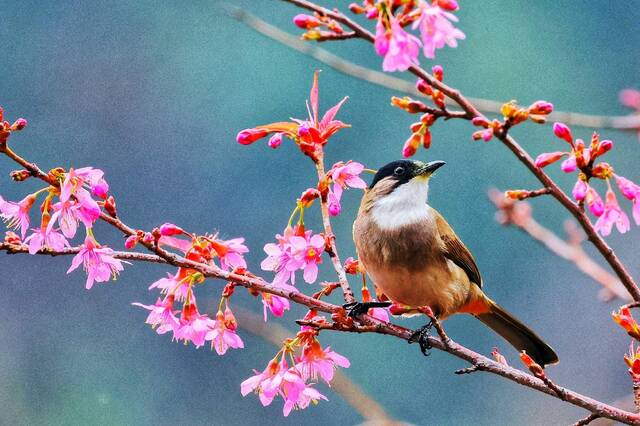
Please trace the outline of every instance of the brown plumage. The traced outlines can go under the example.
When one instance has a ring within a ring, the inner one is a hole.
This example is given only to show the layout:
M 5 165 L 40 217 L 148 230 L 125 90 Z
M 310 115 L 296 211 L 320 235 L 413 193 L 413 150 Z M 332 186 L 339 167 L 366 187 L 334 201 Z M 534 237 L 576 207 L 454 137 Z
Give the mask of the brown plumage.
M 365 192 L 353 229 L 353 236 L 360 261 L 374 283 L 378 295 L 387 298 L 397 304 L 413 308 L 429 306 L 441 320 L 455 313 L 470 313 L 499 334 L 519 350 L 524 350 L 542 366 L 559 361 L 555 352 L 532 331 L 513 316 L 487 297 L 482 290 L 482 279 L 474 258 L 440 213 L 426 204 L 429 177 L 433 171 L 445 163 L 437 162 L 427 164 L 404 160 L 391 163 L 378 171 L 370 188 Z

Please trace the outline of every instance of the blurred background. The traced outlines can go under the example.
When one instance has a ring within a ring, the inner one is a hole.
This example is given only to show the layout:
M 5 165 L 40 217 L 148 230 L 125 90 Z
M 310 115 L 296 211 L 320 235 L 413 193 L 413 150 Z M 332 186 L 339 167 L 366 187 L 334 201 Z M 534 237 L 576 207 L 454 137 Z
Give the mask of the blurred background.
M 197 233 L 220 231 L 222 238 L 244 236 L 251 251 L 247 258 L 255 273 L 265 255 L 261 248 L 283 229 L 298 194 L 315 182 L 313 165 L 287 140 L 276 152 L 261 141 L 250 147 L 239 146 L 234 139 L 239 129 L 304 115 L 313 71 L 320 68 L 320 100 L 323 111 L 347 94 L 349 98 L 338 117 L 353 126 L 334 137 L 327 150 L 327 162 L 354 159 L 374 169 L 398 156 L 413 118 L 389 105 L 390 97 L 396 93 L 344 75 L 260 35 L 228 16 L 219 1 L 162 2 L 154 1 L 21 1 L 0 1 L 0 33 L 4 54 L 0 84 L 0 102 L 8 119 L 27 118 L 29 127 L 10 139 L 15 150 L 44 168 L 93 166 L 105 170 L 122 218 L 133 227 L 149 229 L 169 220 Z M 241 329 L 246 348 L 221 357 L 207 349 L 173 343 L 168 335 L 158 336 L 144 322 L 147 313 L 130 302 L 152 303 L 157 296 L 146 287 L 169 271 L 160 265 L 129 265 L 118 281 L 84 290 L 84 273 L 65 274 L 71 259 L 0 255 L 0 281 L 3 299 L 0 315 L 0 424 L 358 424 L 364 419 L 329 387 L 317 386 L 331 400 L 283 418 L 279 401 L 264 409 L 255 396 L 240 397 L 240 382 L 265 366 L 276 348 Z M 603 401 L 616 401 L 630 394 L 631 384 L 622 357 L 630 340 L 612 321 L 609 313 L 621 303 L 597 301 L 598 285 L 515 229 L 501 227 L 494 219 L 494 209 L 486 195 L 488 188 L 538 188 L 537 182 L 501 144 L 471 142 L 469 123 L 453 121 L 433 127 L 433 149 L 418 152 L 416 159 L 448 161 L 431 186 L 431 203 L 443 213 L 475 255 L 489 295 L 534 327 L 559 353 L 562 363 L 547 370 L 556 382 Z M 599 114 L 623 114 L 616 95 L 623 88 L 639 86 L 639 3 L 540 0 L 535 2 L 461 2 L 459 27 L 468 35 L 458 48 L 439 50 L 436 63 L 421 59 L 424 66 L 443 64 L 446 82 L 470 96 L 527 103 L 540 99 L 552 101 L 557 109 Z M 425 359 L 417 348 L 384 336 L 323 333 L 320 340 L 353 361 L 345 374 L 364 389 L 396 419 L 415 424 L 569 424 L 588 413 L 490 374 L 454 375 L 453 370 L 468 366 L 460 360 L 437 351 Z M 453 339 L 486 355 L 496 344 L 514 365 L 519 366 L 515 351 L 475 320 L 462 316 L 447 320 L 446 329 Z M 638 142 L 635 134 L 606 130 L 603 135 L 617 144 L 607 158 L 620 173 L 638 182 Z M 299 10 L 280 1 L 240 1 L 232 3 L 295 34 L 291 19 Z M 532 155 L 565 148 L 548 127 L 524 123 L 512 132 Z M 334 222 L 343 258 L 355 254 L 350 231 L 361 193 L 353 189 L 344 195 L 343 212 Z M 382 62 L 369 44 L 354 40 L 321 46 L 377 70 Z M 637 255 L 639 229 L 634 226 L 630 233 L 607 238 L 634 275 L 640 279 L 640 259 Z M 533 200 L 535 218 L 562 235 L 566 212 L 550 199 Z M 13 201 L 38 188 L 38 182 L 12 183 L 6 174 L 16 167 L 3 158 L 0 195 Z M 214 309 L 223 283 L 213 281 L 199 289 L 200 308 Z M 232 305 L 261 312 L 261 302 L 238 290 Z M 101 224 L 95 231 L 101 242 L 122 248 L 122 238 Z M 574 180 L 551 167 L 549 172 L 569 191 Z M 280 323 L 289 328 L 305 311 L 295 308 Z M 320 279 L 333 280 L 335 275 L 324 263 Z M 589 139 L 592 129 L 574 128 L 574 135 Z M 418 327 L 425 321 L 397 319 L 403 326 Z M 307 226 L 319 230 L 318 216 L 310 215 Z M 318 288 L 301 283 L 300 288 L 309 294 Z M 348 2 L 326 1 L 325 5 L 347 6 Z

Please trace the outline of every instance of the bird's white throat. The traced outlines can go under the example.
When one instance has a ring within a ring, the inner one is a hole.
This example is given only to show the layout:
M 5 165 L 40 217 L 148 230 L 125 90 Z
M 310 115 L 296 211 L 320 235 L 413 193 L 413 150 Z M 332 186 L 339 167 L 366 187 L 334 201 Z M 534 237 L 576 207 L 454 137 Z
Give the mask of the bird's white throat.
M 431 219 L 430 211 L 427 207 L 426 203 L 428 195 L 428 183 L 421 179 L 415 178 L 410 181 L 401 185 L 388 195 L 381 198 L 376 201 L 371 210 L 373 219 L 380 228 L 387 230 L 392 230 L 404 226 Z

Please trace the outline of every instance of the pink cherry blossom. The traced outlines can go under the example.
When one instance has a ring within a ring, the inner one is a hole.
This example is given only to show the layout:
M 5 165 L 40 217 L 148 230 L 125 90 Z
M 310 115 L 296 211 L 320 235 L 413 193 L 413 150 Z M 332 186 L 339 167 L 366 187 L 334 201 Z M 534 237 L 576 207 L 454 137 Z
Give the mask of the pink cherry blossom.
M 457 28 L 455 28 L 452 22 L 458 22 L 458 18 L 451 13 L 444 10 L 437 5 L 429 4 L 427 1 L 421 0 L 419 4 L 421 14 L 418 20 L 413 24 L 413 28 L 419 28 L 423 45 L 423 52 L 426 57 L 431 59 L 435 58 L 435 50 L 442 48 L 447 45 L 453 48 L 457 47 L 457 39 L 465 39 L 465 34 Z
M 242 255 L 250 250 L 244 245 L 245 238 L 235 238 L 226 241 L 217 239 L 211 240 L 211 245 L 218 255 L 220 260 L 220 265 L 222 269 L 232 270 L 236 268 L 246 268 L 247 265 L 245 260 Z
M 30 194 L 18 203 L 9 201 L 5 201 L 0 195 L 0 217 L 6 222 L 8 222 L 7 226 L 16 230 L 20 229 L 22 239 L 24 239 L 30 223 L 29 212 L 36 199 L 36 195 Z
M 343 189 L 348 187 L 352 188 L 363 189 L 367 187 L 366 183 L 359 175 L 364 171 L 364 165 L 357 162 L 349 161 L 345 164 L 340 162 L 335 164 L 332 168 L 329 173 L 333 181 L 333 186 L 332 188 L 333 192 L 340 201 L 342 195 Z
M 275 358 L 270 361 L 263 372 L 254 371 L 256 374 L 241 383 L 241 394 L 245 396 L 254 391 L 257 393 L 262 404 L 266 406 L 270 405 L 274 398 L 278 393 L 283 376 L 282 372 L 288 369 L 287 363 L 283 356 L 280 362 Z
M 262 292 L 262 297 L 264 320 L 266 322 L 268 318 L 267 314 L 269 310 L 275 317 L 281 317 L 284 315 L 284 311 L 290 309 L 290 304 L 289 300 L 283 297 L 268 293 Z M 277 287 L 285 287 L 291 290 L 295 290 L 295 287 L 284 284 L 281 284 Z
M 290 239 L 294 236 L 294 232 L 292 228 L 288 226 L 282 234 L 284 235 L 276 234 L 277 244 L 269 243 L 264 246 L 264 250 L 268 256 L 261 263 L 261 268 L 266 271 L 273 271 L 277 273 L 274 279 L 274 284 L 283 284 L 289 282 L 295 285 L 295 271 L 300 267 L 300 262 L 293 258 Z
M 588 185 L 584 180 L 580 179 L 578 179 L 575 184 L 572 191 L 573 198 L 577 201 L 581 201 L 585 199 L 589 187 Z
M 159 297 L 154 305 L 146 305 L 136 302 L 131 305 L 142 307 L 150 312 L 145 322 L 155 328 L 158 334 L 163 334 L 170 331 L 173 332 L 177 329 L 180 323 L 173 309 L 174 297 L 173 295 L 169 295 L 162 300 Z
M 187 297 L 190 293 L 189 290 L 190 284 L 188 279 L 183 279 L 184 277 L 183 269 L 180 269 L 179 274 L 175 276 L 167 272 L 167 278 L 162 278 L 156 281 L 149 286 L 149 290 L 156 288 L 160 289 L 162 294 L 173 295 L 177 301 L 185 302 Z M 195 298 L 192 291 L 191 296 L 189 303 L 195 303 Z
M 304 389 L 298 394 L 298 398 L 295 402 L 291 399 L 287 400 L 283 409 L 283 414 L 287 417 L 292 409 L 305 409 L 313 402 L 314 404 L 321 400 L 327 401 L 329 399 L 310 385 L 306 385 Z
M 301 401 L 303 392 L 308 387 L 295 365 L 282 373 L 282 380 L 280 386 L 280 392 L 285 400 L 285 403 L 283 407 L 283 416 L 288 416 L 293 409 L 298 407 L 298 403 Z
M 228 306 L 223 314 L 222 310 L 218 310 L 213 328 L 205 335 L 205 340 L 211 341 L 211 348 L 216 350 L 219 355 L 224 355 L 228 349 L 230 347 L 235 349 L 244 348 L 244 344 L 240 337 L 236 334 L 237 326 L 234 315 Z
M 206 336 L 214 327 L 214 321 L 210 319 L 207 315 L 200 314 L 195 303 L 189 303 L 184 306 L 179 320 L 179 324 L 174 331 L 174 338 L 177 340 L 182 340 L 186 343 L 190 341 L 197 347 L 201 347 L 205 344 Z
M 305 379 L 317 380 L 318 376 L 322 378 L 328 385 L 333 378 L 334 370 L 338 367 L 348 368 L 350 364 L 349 360 L 345 357 L 331 350 L 330 347 L 323 349 L 318 341 L 314 339 L 312 342 L 304 347 L 301 358 L 296 364 Z
M 389 317 L 388 310 L 385 308 L 370 308 L 368 312 L 369 315 L 381 321 L 388 322 L 389 322 Z
M 632 201 L 633 205 L 633 216 L 636 224 L 640 226 L 640 186 L 625 178 L 621 176 L 616 175 L 616 182 L 619 189 L 624 197 Z
M 38 229 L 33 229 L 34 232 L 24 240 L 24 244 L 28 244 L 30 254 L 34 255 L 44 247 L 47 247 L 56 251 L 61 251 L 66 247 L 70 247 L 70 245 L 66 238 L 55 229 L 44 228 L 42 227 Z
M 303 278 L 308 283 L 313 283 L 317 279 L 318 269 L 318 264 L 322 262 L 321 256 L 325 248 L 325 241 L 324 237 L 318 234 L 310 236 L 310 233 L 304 237 L 295 236 L 290 239 L 294 258 L 297 259 L 299 263 L 298 269 L 303 269 Z
M 404 71 L 413 65 L 418 65 L 417 59 L 421 44 L 418 38 L 404 30 L 395 17 L 389 16 L 390 26 L 390 31 L 384 31 L 384 36 L 388 43 L 388 47 L 382 38 L 380 26 L 377 27 L 376 38 L 376 51 L 382 56 L 380 52 L 384 52 L 383 70 L 388 72 L 399 71 Z
M 61 201 L 67 201 L 71 195 L 77 195 L 78 192 L 83 192 L 90 198 L 90 194 L 82 188 L 84 185 L 88 185 L 94 194 L 98 196 L 106 196 L 106 192 L 108 191 L 108 184 L 103 180 L 104 173 L 102 170 L 91 168 L 93 167 L 85 167 L 83 168 L 75 169 L 71 168 L 68 173 L 65 174 L 65 179 L 62 184 L 60 197 Z
M 114 279 L 123 269 L 122 264 L 128 262 L 123 262 L 113 257 L 113 250 L 105 246 L 98 245 L 91 237 L 87 236 L 83 245 L 79 253 L 73 258 L 72 263 L 67 272 L 68 274 L 77 268 L 82 264 L 87 274 L 86 289 L 90 289 L 95 282 L 107 282 L 113 275 Z
M 54 212 L 47 227 L 51 230 L 57 221 L 62 232 L 67 238 L 73 238 L 77 231 L 77 222 L 82 213 L 79 212 L 80 206 L 75 201 L 69 200 L 63 202 L 59 202 L 52 205 Z
M 385 56 L 389 49 L 389 40 L 387 37 L 387 31 L 385 26 L 382 20 L 382 16 L 380 16 L 376 25 L 376 32 L 374 42 L 374 46 L 378 55 L 381 56 Z
M 604 206 L 604 212 L 595 223 L 595 230 L 604 236 L 608 236 L 611 232 L 614 224 L 620 233 L 626 233 L 630 228 L 630 224 L 626 213 L 621 210 L 614 192 L 609 188 L 606 194 L 606 202 Z

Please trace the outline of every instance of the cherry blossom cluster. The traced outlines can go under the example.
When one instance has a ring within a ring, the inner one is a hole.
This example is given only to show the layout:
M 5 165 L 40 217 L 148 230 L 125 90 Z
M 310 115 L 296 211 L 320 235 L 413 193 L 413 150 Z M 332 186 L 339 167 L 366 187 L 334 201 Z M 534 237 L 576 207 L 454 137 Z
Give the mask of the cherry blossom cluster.
M 150 285 L 149 290 L 158 289 L 161 295 L 153 305 L 133 304 L 150 311 L 145 323 L 152 326 L 158 334 L 172 333 L 172 340 L 195 344 L 196 349 L 210 341 L 211 349 L 223 356 L 229 348 L 239 349 L 244 347 L 243 342 L 236 332 L 237 324 L 235 317 L 229 305 L 229 298 L 234 294 L 234 285 L 230 283 L 223 290 L 217 312 L 214 319 L 199 311 L 195 289 L 206 281 L 202 273 L 193 269 L 179 267 L 175 274 L 168 274 Z M 216 259 L 221 269 L 238 273 L 246 273 L 246 262 L 243 255 L 249 251 L 244 244 L 244 237 L 227 240 L 218 239 L 217 235 L 194 235 L 171 223 L 166 223 L 149 233 L 139 231 L 125 242 L 126 248 L 132 248 L 140 241 L 170 248 L 179 252 L 187 259 L 196 262 L 211 265 Z
M 284 400 L 283 411 L 284 416 L 288 416 L 293 409 L 303 409 L 322 400 L 328 399 L 313 387 L 321 379 L 330 386 L 336 367 L 348 368 L 350 364 L 349 360 L 343 356 L 335 352 L 329 347 L 323 348 L 317 339 L 318 331 L 308 326 L 302 326 L 300 330 L 295 337 L 284 341 L 282 347 L 268 363 L 265 369 L 261 372 L 254 370 L 255 375 L 241 383 L 241 392 L 243 396 L 255 392 L 263 406 L 269 406 L 278 395 Z M 309 311 L 305 319 L 323 322 L 325 317 L 318 317 L 314 311 Z
M 588 145 L 581 139 L 574 139 L 570 128 L 564 124 L 558 122 L 553 125 L 554 135 L 569 145 L 569 151 L 557 151 L 540 154 L 535 161 L 536 166 L 541 168 L 562 160 L 561 170 L 566 173 L 577 173 L 577 180 L 572 191 L 573 198 L 581 204 L 586 203 L 593 215 L 598 218 L 595 224 L 595 228 L 601 235 L 606 236 L 610 234 L 614 225 L 620 233 L 626 233 L 630 228 L 630 222 L 626 213 L 621 209 L 616 196 L 612 188 L 611 180 L 615 180 L 616 185 L 621 194 L 633 203 L 633 214 L 636 224 L 640 225 L 640 186 L 626 178 L 615 173 L 613 168 L 609 163 L 597 160 L 613 148 L 613 142 L 609 140 L 601 140 L 599 134 L 594 132 Z M 606 195 L 604 202 L 595 188 L 590 183 L 592 178 L 605 181 L 607 185 Z
M 486 143 L 493 138 L 494 134 L 505 131 L 514 126 L 522 123 L 528 120 L 538 124 L 542 124 L 546 122 L 546 116 L 553 112 L 553 104 L 549 102 L 542 100 L 537 101 L 525 108 L 518 105 L 516 101 L 513 100 L 502 105 L 501 112 L 503 116 L 503 120 L 494 119 L 490 121 L 484 117 L 473 117 L 472 122 L 475 126 L 482 127 L 484 130 L 475 131 L 472 135 L 473 140 L 482 140 Z
M 360 4 L 350 4 L 350 10 L 357 14 L 364 14 L 368 19 L 376 21 L 374 46 L 377 54 L 384 57 L 383 70 L 389 72 L 406 70 L 410 67 L 419 65 L 418 58 L 421 48 L 425 57 L 431 59 L 435 58 L 435 51 L 447 45 L 453 48 L 457 47 L 458 41 L 465 38 L 465 34 L 453 25 L 459 20 L 452 12 L 459 10 L 458 3 L 454 0 L 407 0 L 365 0 Z M 405 30 L 410 26 L 412 30 L 419 30 L 420 38 Z
M 314 40 L 319 41 L 339 37 L 345 33 L 342 27 L 334 20 L 317 13 L 313 15 L 299 14 L 293 18 L 294 24 L 300 28 L 308 30 L 303 34 L 303 38 L 307 40 Z
M 90 167 L 76 169 L 71 168 L 67 171 L 61 168 L 52 169 L 48 174 L 57 185 L 48 185 L 28 195 L 19 201 L 7 201 L 0 194 L 0 217 L 6 222 L 8 227 L 19 232 L 19 236 L 15 234 L 8 234 L 7 238 L 15 243 L 28 245 L 29 253 L 34 255 L 44 248 L 60 251 L 71 246 L 69 240 L 75 238 L 80 225 L 84 226 L 86 235 L 78 253 L 72 260 L 68 274 L 82 265 L 87 274 L 86 288 L 90 289 L 95 282 L 106 282 L 115 277 L 123 270 L 123 261 L 113 258 L 113 249 L 99 244 L 93 232 L 93 226 L 102 213 L 102 209 L 115 213 L 115 202 L 113 197 L 108 197 L 109 186 L 104 177 L 104 171 Z M 39 225 L 31 228 L 31 211 L 39 198 L 43 198 L 39 207 L 40 215 Z M 24 169 L 12 173 L 14 180 L 23 181 L 29 177 L 30 173 Z

